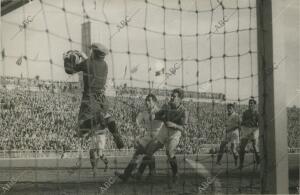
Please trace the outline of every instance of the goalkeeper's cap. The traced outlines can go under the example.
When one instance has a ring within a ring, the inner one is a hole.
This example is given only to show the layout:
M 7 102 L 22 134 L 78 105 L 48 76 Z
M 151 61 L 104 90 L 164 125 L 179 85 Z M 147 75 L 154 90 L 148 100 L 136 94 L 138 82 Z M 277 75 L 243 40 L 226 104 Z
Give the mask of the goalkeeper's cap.
M 90 47 L 91 49 L 100 51 L 106 55 L 110 52 L 109 51 L 105 46 L 100 43 L 92 43 L 92 45 Z

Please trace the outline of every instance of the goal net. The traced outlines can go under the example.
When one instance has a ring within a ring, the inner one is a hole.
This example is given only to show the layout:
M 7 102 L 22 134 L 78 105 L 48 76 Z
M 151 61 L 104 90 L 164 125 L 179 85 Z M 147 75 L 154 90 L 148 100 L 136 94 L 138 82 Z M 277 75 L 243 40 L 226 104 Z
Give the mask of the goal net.
M 110 134 L 107 139 L 106 153 L 113 158 L 113 169 L 124 169 L 124 163 L 117 156 L 131 156 L 131 150 L 144 133 L 143 129 L 138 129 L 135 122 L 137 114 L 145 109 L 144 100 L 149 91 L 158 97 L 160 106 L 169 101 L 172 88 L 183 88 L 185 93 L 184 105 L 189 112 L 189 120 L 176 149 L 180 171 L 183 175 L 179 192 L 208 192 L 235 193 L 237 189 L 241 193 L 254 193 L 259 191 L 259 181 L 256 176 L 257 172 L 254 155 L 246 155 L 243 172 L 234 165 L 230 143 L 223 158 L 221 166 L 216 165 L 217 156 L 221 143 L 227 136 L 226 130 L 228 117 L 227 104 L 232 103 L 241 120 L 250 99 L 258 100 L 257 40 L 256 1 L 252 0 L 147 0 L 143 1 L 128 0 L 36 0 L 28 3 L 1 18 L 2 30 L 1 43 L 2 47 L 1 92 L 1 115 L 4 120 L 1 129 L 1 149 L 11 158 L 20 155 L 18 151 L 31 150 L 35 151 L 32 155 L 36 158 L 41 158 L 46 151 L 55 151 L 56 165 L 60 166 L 60 153 L 72 158 L 78 158 L 79 153 L 66 151 L 88 150 L 88 139 L 79 147 L 79 142 L 76 136 L 77 122 L 83 82 L 80 74 L 67 75 L 64 70 L 62 54 L 69 50 L 82 51 L 89 55 L 88 47 L 91 43 L 98 42 L 106 46 L 110 52 L 105 59 L 108 65 L 108 78 L 106 84 L 106 96 L 110 103 L 110 110 L 116 121 L 125 143 L 126 150 L 118 152 Z M 170 173 L 164 159 L 162 173 Z M 207 177 L 216 179 L 205 187 L 204 182 L 208 182 Z M 184 182 L 190 179 L 190 175 L 194 175 L 191 185 Z M 59 172 L 56 179 L 60 182 L 64 181 Z M 86 151 L 79 159 L 88 158 Z M 164 149 L 156 155 L 165 156 Z M 251 153 L 253 149 L 250 145 L 247 151 Z

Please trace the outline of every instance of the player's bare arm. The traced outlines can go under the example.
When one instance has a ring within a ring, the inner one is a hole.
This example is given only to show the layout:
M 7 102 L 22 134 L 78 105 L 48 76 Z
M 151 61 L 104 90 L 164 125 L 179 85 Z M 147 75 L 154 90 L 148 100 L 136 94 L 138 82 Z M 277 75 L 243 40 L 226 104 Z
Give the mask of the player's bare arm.
M 228 127 L 227 128 L 226 130 L 228 133 L 234 131 L 240 127 L 240 123 L 239 120 L 240 122 L 238 115 L 236 119 L 235 117 L 235 123 L 232 123 L 232 126 Z
M 184 130 L 184 126 L 183 125 L 179 125 L 175 123 L 170 121 L 166 121 L 165 124 L 168 128 L 170 128 L 181 131 L 182 133 Z

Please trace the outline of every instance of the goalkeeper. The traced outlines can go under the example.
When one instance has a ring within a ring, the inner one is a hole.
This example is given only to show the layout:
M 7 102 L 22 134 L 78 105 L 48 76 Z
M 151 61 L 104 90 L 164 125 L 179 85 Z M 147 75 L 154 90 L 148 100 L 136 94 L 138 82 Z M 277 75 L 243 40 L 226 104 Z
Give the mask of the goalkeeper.
M 124 144 L 119 133 L 117 129 L 116 123 L 112 116 L 108 112 L 108 103 L 104 93 L 105 91 L 105 87 L 108 71 L 107 63 L 104 60 L 105 56 L 109 53 L 106 47 L 99 43 L 93 43 L 90 48 L 91 50 L 91 55 L 87 59 L 84 55 L 77 51 L 68 51 L 64 56 L 64 67 L 67 74 L 72 74 L 80 72 L 83 72 L 83 76 L 84 88 L 81 103 L 78 119 L 79 125 L 79 137 L 83 137 L 91 134 L 93 135 L 99 131 L 101 132 L 103 129 L 107 128 L 113 136 L 114 140 L 118 149 L 124 148 Z M 95 155 L 91 155 L 91 163 L 92 161 Z

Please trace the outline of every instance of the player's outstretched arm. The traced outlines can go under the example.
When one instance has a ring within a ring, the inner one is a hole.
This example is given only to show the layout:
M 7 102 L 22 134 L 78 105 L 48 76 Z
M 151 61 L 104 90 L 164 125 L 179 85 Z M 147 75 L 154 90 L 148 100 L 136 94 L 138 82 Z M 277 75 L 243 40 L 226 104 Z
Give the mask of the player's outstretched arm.
M 181 117 L 179 122 L 177 123 L 172 122 L 170 121 L 166 121 L 165 123 L 167 127 L 175 129 L 181 131 L 183 133 L 185 132 L 183 132 L 188 122 L 188 117 L 189 113 L 186 111 L 184 111 Z
M 184 129 L 182 125 L 179 125 L 175 123 L 170 121 L 166 121 L 165 124 L 168 128 L 171 128 L 176 130 L 183 131 Z
M 84 60 L 79 63 L 74 65 L 74 70 L 77 72 L 84 71 L 82 72 L 87 72 L 87 59 Z
M 85 72 L 87 68 L 86 63 L 87 65 L 87 59 L 85 55 L 85 54 L 79 52 L 75 50 L 71 50 L 63 54 L 64 66 L 65 72 L 68 74 L 73 74 L 78 72 L 83 71 Z

